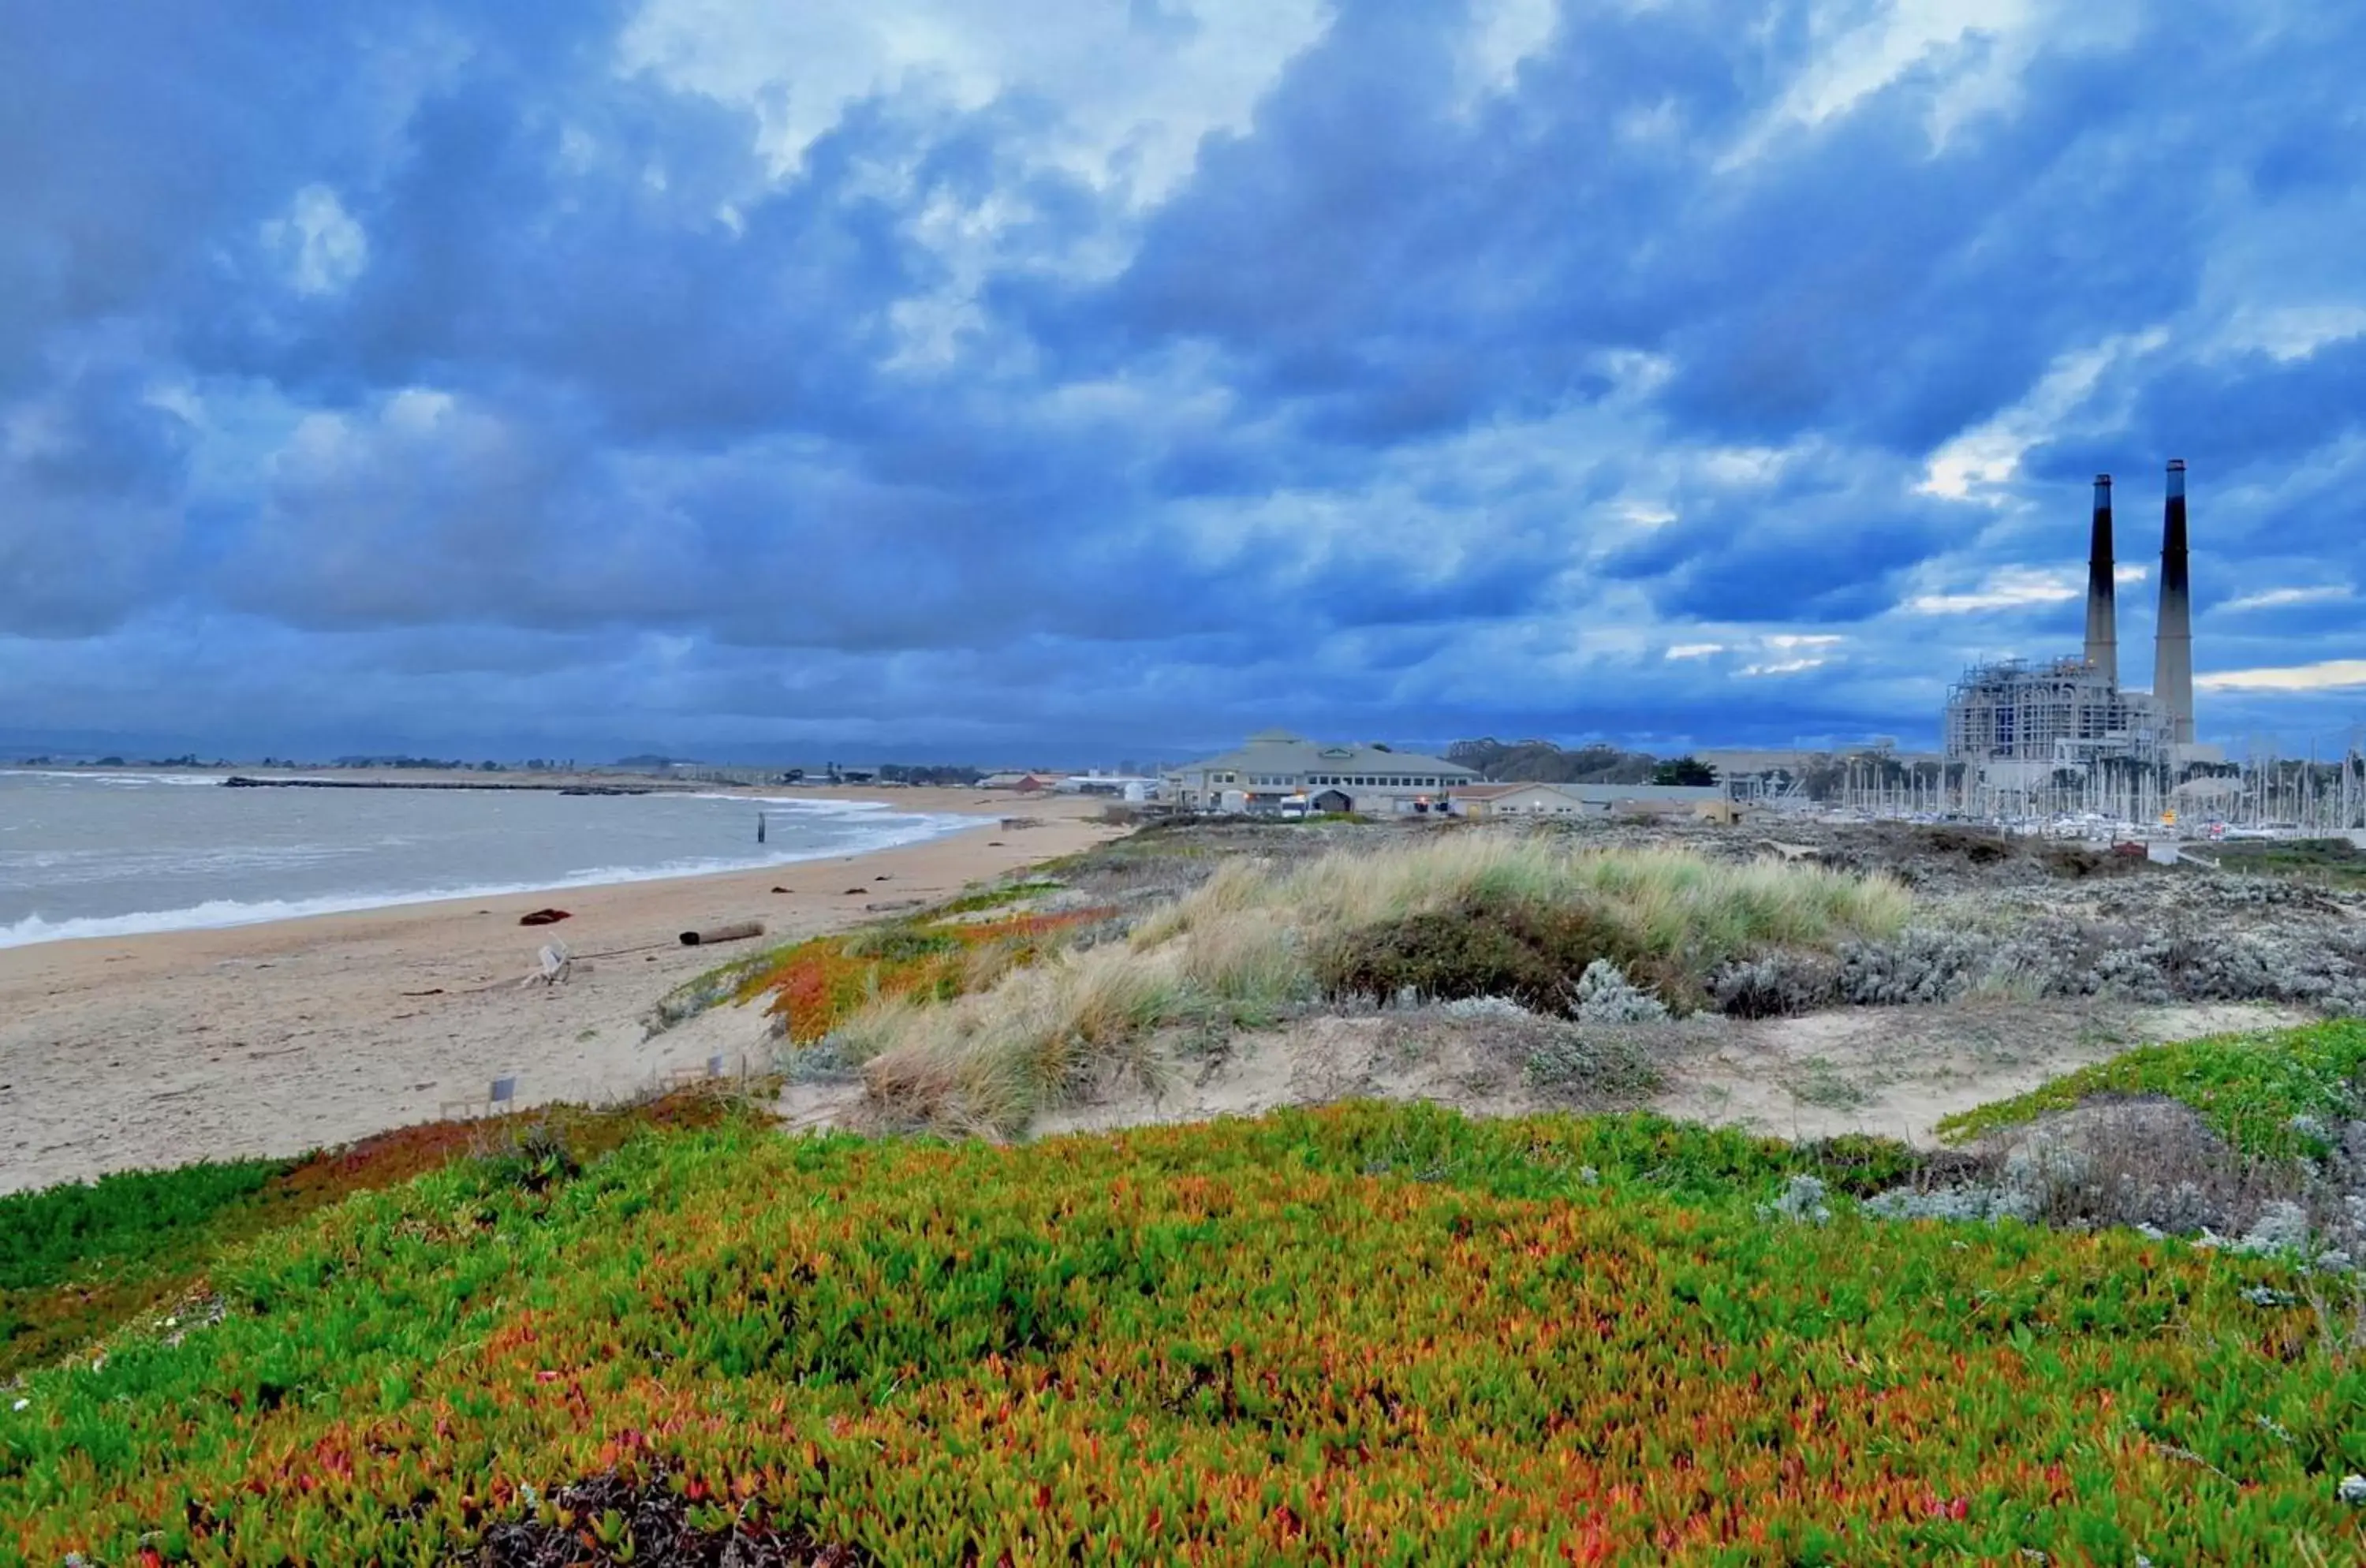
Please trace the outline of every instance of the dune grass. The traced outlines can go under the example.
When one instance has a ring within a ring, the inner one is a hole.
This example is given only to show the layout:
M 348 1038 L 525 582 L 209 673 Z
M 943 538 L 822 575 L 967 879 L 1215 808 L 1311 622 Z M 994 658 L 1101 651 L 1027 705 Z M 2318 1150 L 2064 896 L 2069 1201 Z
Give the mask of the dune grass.
M 897 1122 L 998 1135 L 1015 1134 L 1042 1109 L 1063 1102 L 1097 1077 L 1125 1073 L 1155 1082 L 1158 1064 L 1145 1044 L 1155 1030 L 1185 1015 L 1189 996 L 1172 960 L 1146 959 L 1114 945 L 1057 953 L 1045 962 L 1011 971 L 991 988 L 932 1007 L 914 998 L 888 998 L 859 1011 L 832 1037 L 845 1056 L 861 1063 L 873 1100 Z
M 1191 892 L 1142 919 L 1124 943 L 1059 953 L 952 998 L 914 989 L 882 994 L 839 1017 L 828 1038 L 841 1058 L 861 1065 L 875 1099 L 904 1122 L 1011 1134 L 1085 1085 L 1125 1070 L 1155 1076 L 1160 1059 L 1150 1037 L 1166 1029 L 1226 1030 L 1268 1025 L 1323 995 L 1369 994 L 1386 1001 L 1408 987 L 1432 998 L 1501 992 L 1544 1009 L 1563 1007 L 1585 965 L 1597 956 L 1636 966 L 1688 1002 L 1715 965 L 1763 946 L 1811 947 L 1889 935 L 1905 926 L 1911 898 L 1896 882 L 1779 862 L 1721 865 L 1676 850 L 1586 852 L 1538 837 L 1459 832 L 1376 851 L 1340 851 L 1286 868 L 1247 855 L 1228 858 Z M 1362 934 L 1370 938 L 1353 953 L 1341 946 Z M 1406 955 L 1398 950 L 1427 942 L 1433 949 Z
M 1595 851 L 1520 834 L 1463 832 L 1377 852 L 1341 851 L 1282 873 L 1244 857 L 1226 862 L 1204 885 L 1136 928 L 1134 944 L 1144 949 L 1227 918 L 1259 916 L 1281 921 L 1314 942 L 1333 934 L 1469 904 L 1588 908 L 1620 926 L 1641 949 L 1707 967 L 1758 946 L 1827 946 L 1844 937 L 1886 937 L 1902 930 L 1911 910 L 1911 895 L 1897 881 L 1771 859 L 1741 863 L 1716 863 L 1677 848 Z
M 1472 1121 L 1420 1107 L 1357 1106 L 1020 1145 L 778 1137 L 748 1122 L 641 1136 L 545 1190 L 524 1190 L 469 1161 L 316 1216 L 220 1263 L 223 1319 L 178 1340 L 128 1333 L 104 1363 L 38 1372 L 0 1406 L 0 1562 L 494 1562 L 497 1534 L 538 1529 L 558 1562 L 732 1562 L 761 1531 L 828 1545 L 839 1562 L 2355 1562 L 2365 1540 L 2336 1483 L 2366 1464 L 2366 1359 L 2327 1341 L 2284 1266 L 2116 1232 L 1868 1224 L 1837 1199 L 1821 1224 L 1768 1213 L 1794 1174 L 1819 1175 L 1835 1194 L 1895 1182 L 1910 1155 L 1869 1141 L 1827 1153 L 1645 1117 Z M 652 1535 L 634 1495 L 659 1495 L 697 1539 Z M 583 1480 L 613 1506 L 574 1512 Z

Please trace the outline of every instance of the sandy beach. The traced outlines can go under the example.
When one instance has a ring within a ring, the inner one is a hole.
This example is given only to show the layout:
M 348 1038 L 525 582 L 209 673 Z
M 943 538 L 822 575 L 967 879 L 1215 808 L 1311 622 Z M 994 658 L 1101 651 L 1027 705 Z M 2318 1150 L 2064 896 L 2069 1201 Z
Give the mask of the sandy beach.
M 515 1074 L 519 1103 L 612 1100 L 715 1055 L 760 1061 L 764 1043 L 756 1020 L 742 1012 L 646 1039 L 641 1015 L 672 986 L 752 947 L 682 948 L 677 932 L 752 919 L 765 922 L 768 942 L 832 931 L 1110 838 L 1098 800 L 989 796 L 970 789 L 841 789 L 828 798 L 881 800 L 903 809 L 976 815 L 979 827 L 919 845 L 713 875 L 424 904 L 229 929 L 46 943 L 0 951 L 0 1191 L 205 1158 L 291 1155 L 435 1117 L 451 1101 L 484 1099 L 492 1077 Z M 521 985 L 554 937 L 588 963 L 561 986 Z M 520 915 L 556 904 L 573 917 L 551 928 L 520 927 Z

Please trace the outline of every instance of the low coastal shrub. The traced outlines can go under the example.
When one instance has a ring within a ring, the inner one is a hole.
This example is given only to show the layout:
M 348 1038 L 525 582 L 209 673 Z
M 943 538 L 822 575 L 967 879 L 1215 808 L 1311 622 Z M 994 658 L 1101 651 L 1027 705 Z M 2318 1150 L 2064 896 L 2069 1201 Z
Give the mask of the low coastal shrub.
M 2269 1158 L 2231 1150 L 2192 1110 L 2172 1100 L 2152 1098 L 2092 1102 L 1999 1135 L 2000 1145 L 1944 1172 L 1919 1171 L 1913 1184 L 1876 1196 L 1867 1209 L 1892 1218 L 2011 1219 L 2059 1226 L 2129 1225 L 2176 1235 L 2245 1237 L 2256 1232 L 2269 1216 L 2297 1205 L 2306 1221 L 2312 1209 L 2327 1233 L 2356 1230 L 2338 1187 L 2304 1161 Z
M 1622 927 L 1590 908 L 1497 901 L 1475 894 L 1447 909 L 1409 914 L 1331 936 L 1313 954 L 1314 976 L 1325 998 L 1390 999 L 1407 993 L 1428 1000 L 1504 996 L 1536 1012 L 1573 1012 L 1577 980 L 1595 962 L 1639 965 L 1647 956 Z
M 1652 1023 L 1665 1021 L 1670 1016 L 1668 1007 L 1651 992 L 1635 985 L 1617 964 L 1606 958 L 1597 958 L 1588 964 L 1574 987 L 1574 1013 L 1580 1022 L 1593 1024 Z
M 2270 1157 L 2323 1153 L 2328 1127 L 2366 1111 L 2366 1021 L 2344 1019 L 2294 1030 L 2231 1035 L 2139 1048 L 2051 1081 L 2028 1093 L 1943 1119 L 1935 1130 L 1949 1142 L 1963 1142 L 2104 1097 L 2160 1096 L 2191 1108 L 2228 1145 L 2244 1154 Z
M 1708 987 L 1710 1001 L 1717 1010 L 1729 1016 L 1750 1019 L 1801 1015 L 1837 1004 L 1842 998 L 1841 965 L 1831 954 L 1776 948 L 1760 955 L 1729 961 L 1712 976 Z
M 96 1366 L 36 1372 L 0 1410 L 0 1557 L 28 1562 L 455 1562 L 529 1547 L 569 1561 L 647 1562 L 687 1529 L 727 1562 L 781 1546 L 832 1562 L 2338 1562 L 2361 1546 L 2340 1478 L 2366 1468 L 2366 1358 L 2330 1344 L 2289 1266 L 2124 1233 L 1878 1224 L 1844 1198 L 1892 1145 L 1815 1151 L 1643 1117 L 1473 1121 L 1422 1107 L 1355 1106 L 1019 1145 L 780 1137 L 745 1122 L 636 1138 L 546 1194 L 518 1192 L 468 1162 L 347 1203 L 221 1263 L 222 1319 L 177 1341 L 127 1333 Z
M 1561 1020 L 1538 1019 L 1533 1026 L 1537 1038 L 1522 1066 L 1529 1086 L 1563 1104 L 1632 1101 L 1658 1089 L 1663 1078 L 1656 1064 L 1634 1041 L 1622 1035 L 1590 1033 Z
M 2003 930 L 1962 924 L 1914 927 L 1883 940 L 1851 940 L 1841 944 L 1841 970 L 1827 985 L 1789 960 L 1766 957 L 1732 966 L 1714 978 L 1712 989 L 1729 1011 L 1749 1016 L 1783 1004 L 1786 992 L 1820 993 L 1846 1005 L 1880 1006 L 1941 1003 L 1973 995 L 2020 999 L 2107 995 L 2140 1003 L 2267 1001 L 2305 1006 L 2331 1017 L 2366 1014 L 2366 937 L 2338 927 L 2249 931 L 2200 928 L 2174 914 L 2155 929 L 2022 911 Z

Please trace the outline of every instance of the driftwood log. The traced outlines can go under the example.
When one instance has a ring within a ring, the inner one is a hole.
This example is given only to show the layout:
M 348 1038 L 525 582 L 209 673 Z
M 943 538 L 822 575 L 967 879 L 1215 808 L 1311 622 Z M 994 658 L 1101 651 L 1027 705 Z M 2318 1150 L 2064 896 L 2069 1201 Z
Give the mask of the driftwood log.
M 683 931 L 678 938 L 682 946 L 693 947 L 749 939 L 762 935 L 765 928 L 760 921 L 749 920 L 731 923 L 704 930 Z

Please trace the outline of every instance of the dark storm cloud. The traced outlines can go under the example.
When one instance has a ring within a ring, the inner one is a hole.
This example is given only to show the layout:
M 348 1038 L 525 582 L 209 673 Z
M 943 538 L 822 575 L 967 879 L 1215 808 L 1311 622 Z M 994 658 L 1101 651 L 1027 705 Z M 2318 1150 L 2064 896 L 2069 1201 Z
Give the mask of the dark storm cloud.
M 2343 73 L 2251 8 L 2205 5 L 2152 19 L 2124 51 L 2042 56 L 2023 73 L 2019 113 L 1973 117 L 1934 152 L 1926 130 L 1936 85 L 1911 72 L 1833 124 L 1774 136 L 1762 154 L 1729 170 L 1720 165 L 1808 55 L 1802 7 L 1763 7 L 1706 3 L 1565 24 L 1554 51 L 1524 66 L 1519 96 L 1458 116 L 1447 91 L 1455 8 L 1355 6 L 1260 109 L 1255 132 L 1209 148 L 1199 182 L 1151 222 L 1138 260 L 1087 321 L 1092 347 L 1111 323 L 1146 338 L 1204 334 L 1250 359 L 1257 390 L 1305 405 L 1317 427 L 1380 443 L 1527 401 L 1585 391 L 1589 354 L 1612 347 L 1666 351 L 1679 368 L 1666 404 L 1685 426 L 1749 441 L 1839 430 L 1918 455 L 2011 400 L 2066 348 L 2154 321 L 2189 302 L 2214 239 L 2198 169 L 2293 155 L 2293 128 L 2274 113 L 2236 125 L 2196 106 L 2282 96 L 2297 73 L 2320 94 Z
M 67 638 L 104 628 L 167 586 L 182 544 L 181 489 L 186 471 L 191 431 L 182 415 L 151 400 L 121 347 L 89 339 L 61 350 L 42 396 L 18 403 L 0 435 L 0 635 Z
M 1716 0 L 1563 13 L 1512 65 L 1473 63 L 1495 6 L 1343 4 L 1169 189 L 1131 190 L 1137 151 L 1084 154 L 1086 83 L 1039 77 L 952 90 L 960 62 L 856 85 L 810 141 L 780 151 L 783 107 L 808 103 L 830 62 L 784 58 L 760 92 L 705 91 L 622 50 L 636 7 L 419 1 L 399 7 L 20 7 L 0 27 L 0 671 L 162 732 L 194 713 L 242 734 L 303 710 L 329 730 L 612 735 L 1200 735 L 1272 719 L 1376 735 L 1514 729 L 1718 735 L 1922 730 L 1952 666 L 1979 647 L 2075 641 L 2075 604 L 1984 591 L 1991 575 L 2078 568 L 2087 474 L 2193 459 L 2203 626 L 2248 664 L 2356 656 L 2336 601 L 2274 594 L 2366 577 L 2355 410 L 2366 406 L 2366 293 L 2343 264 L 2365 224 L 2356 154 L 2366 20 L 2341 10 L 2231 2 L 2040 20 L 1851 64 L 1887 9 Z M 1238 22 L 1211 0 L 1132 0 L 1117 25 L 1178 61 Z M 1956 441 L 2003 445 L 1968 486 L 1925 483 Z M 197 627 L 256 657 L 187 658 Z M 1898 608 L 1930 596 L 1994 605 L 1947 615 Z M 118 667 L 175 671 L 146 700 Z

